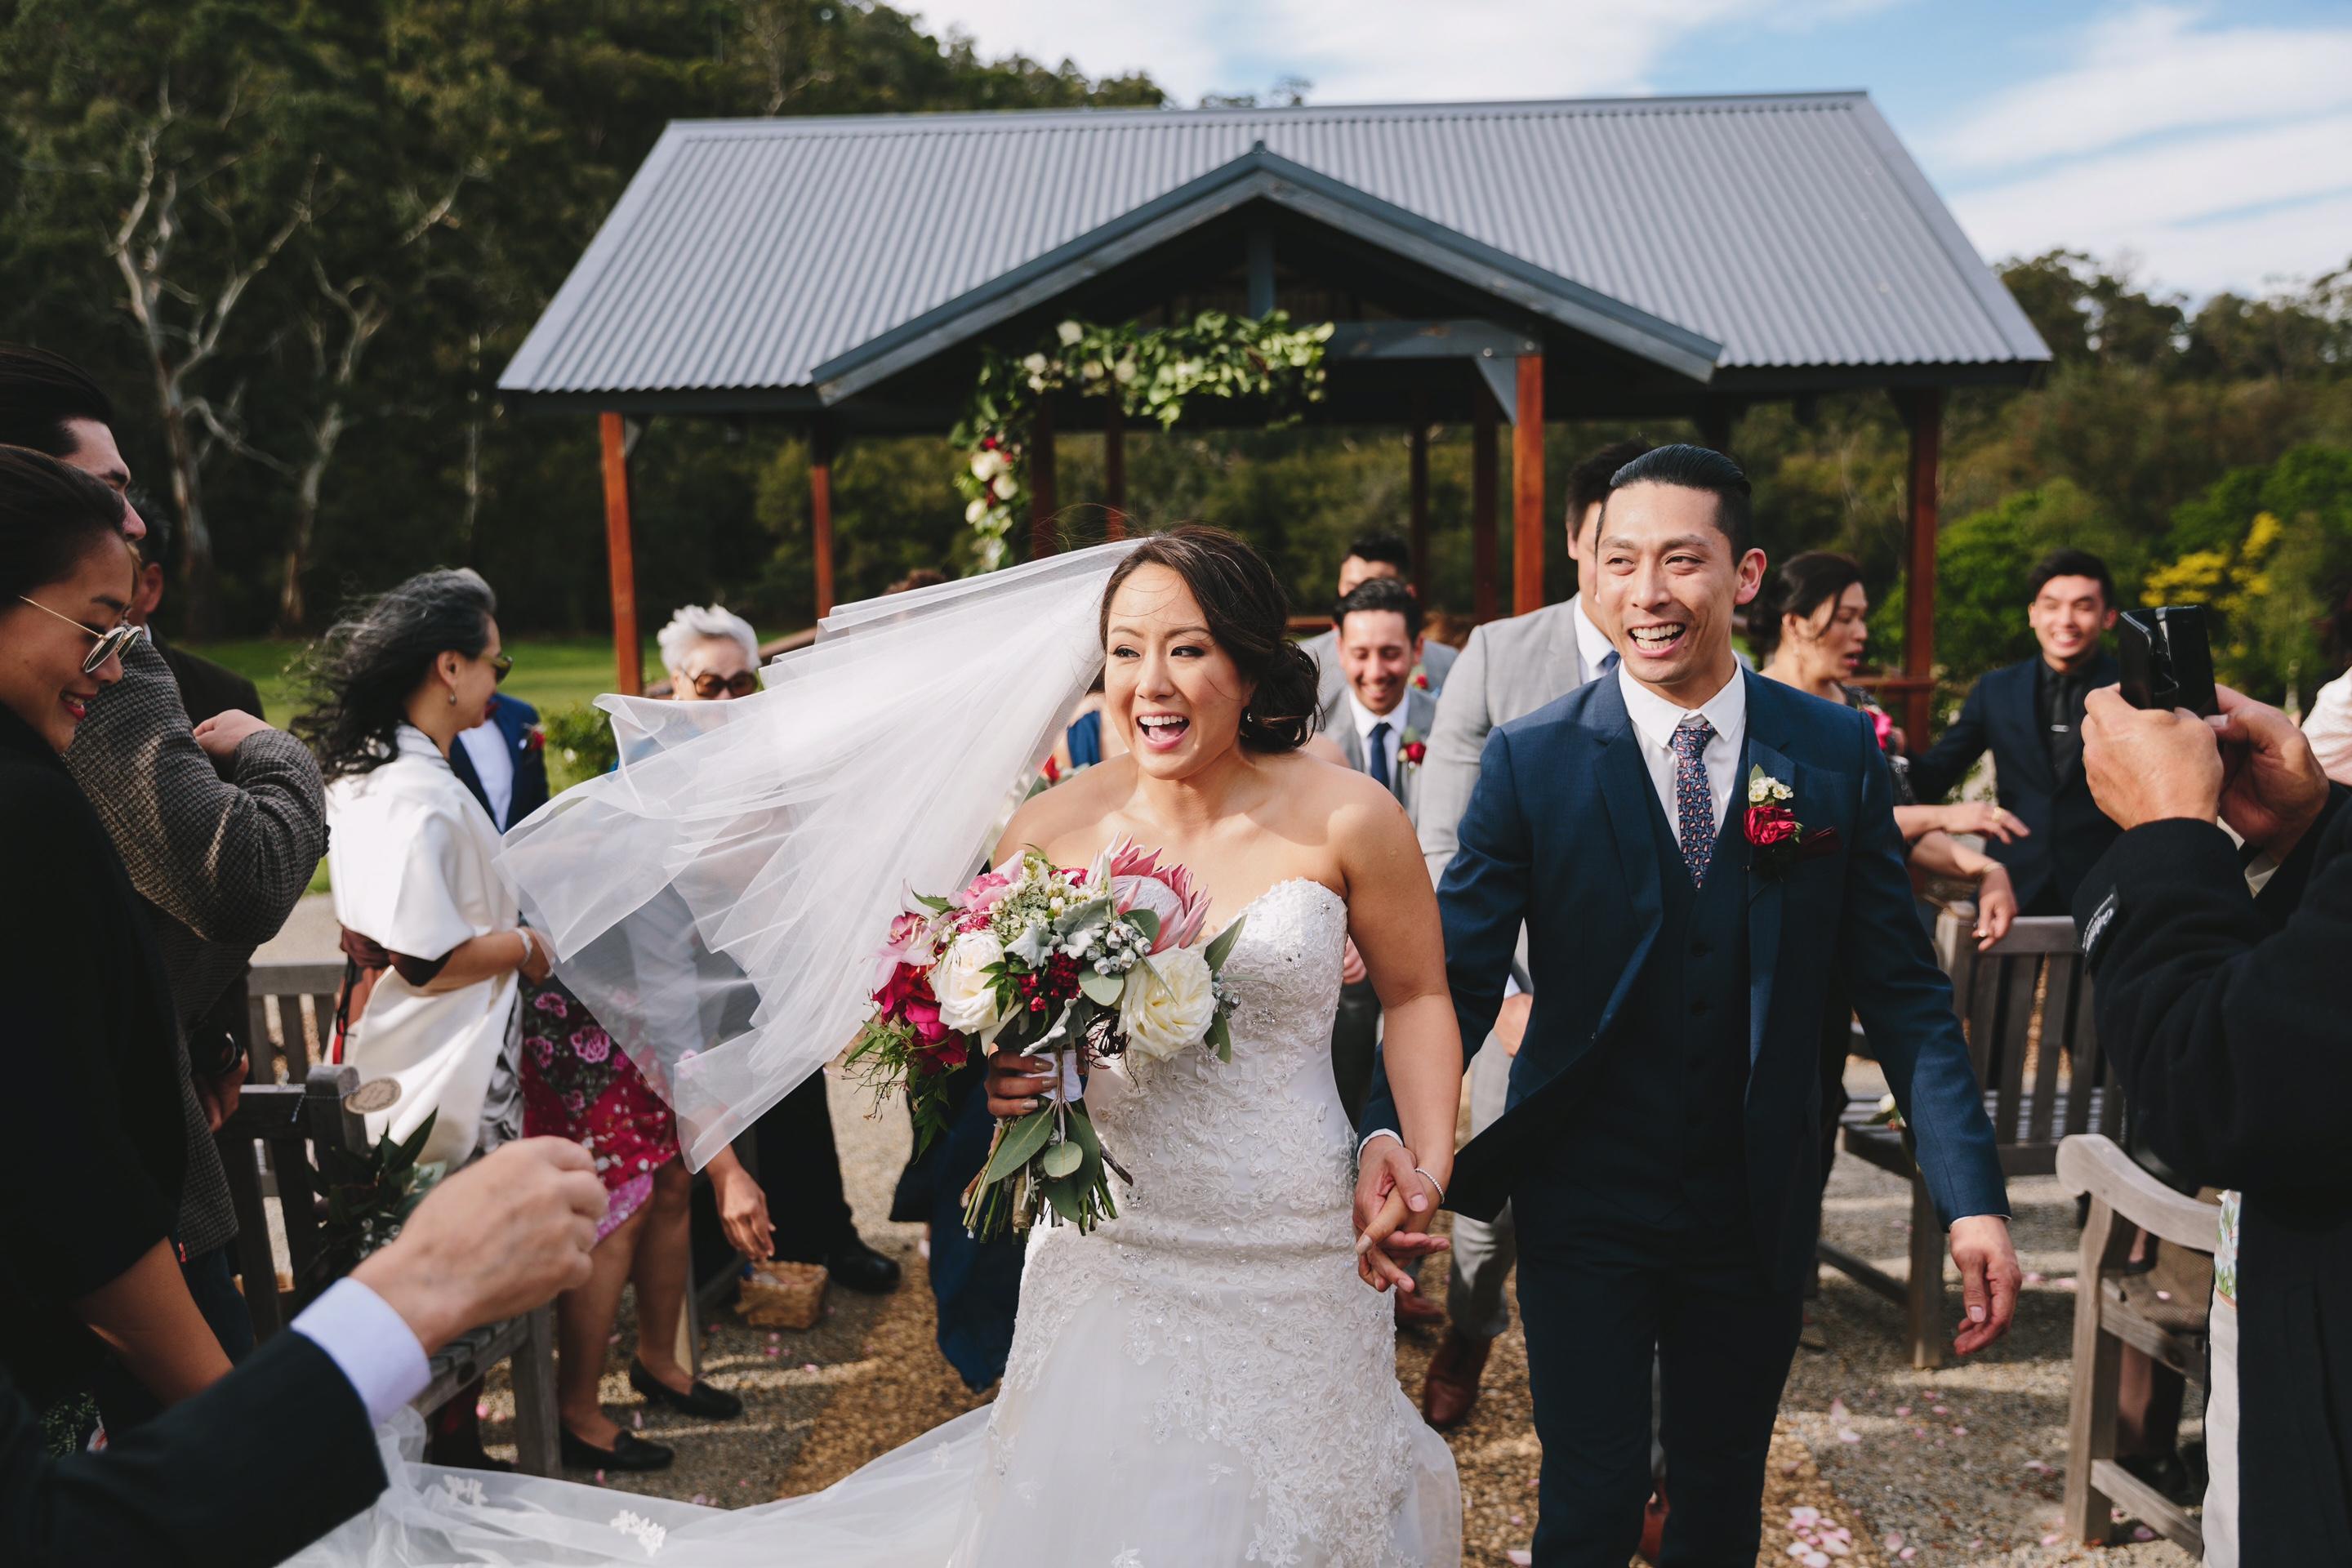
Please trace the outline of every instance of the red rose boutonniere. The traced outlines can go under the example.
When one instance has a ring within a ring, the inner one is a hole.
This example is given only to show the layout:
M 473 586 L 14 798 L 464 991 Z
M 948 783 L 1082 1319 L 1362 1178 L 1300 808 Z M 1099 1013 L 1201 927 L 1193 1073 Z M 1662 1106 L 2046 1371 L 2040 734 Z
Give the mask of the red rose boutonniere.
M 542 726 L 533 725 L 526 733 L 522 742 L 522 749 L 529 752 L 542 752 L 546 744 L 546 735 Z
M 1417 665 L 1411 675 L 1411 683 L 1414 688 L 1425 690 L 1430 689 L 1432 685 L 1425 669 Z
M 1787 784 L 1764 773 L 1760 766 L 1752 766 L 1748 785 L 1744 831 L 1751 849 L 1751 867 L 1774 879 L 1784 875 L 1797 863 L 1833 851 L 1838 839 L 1834 827 L 1810 828 L 1799 822 L 1789 805 L 1794 794 Z
M 1426 752 L 1426 744 L 1417 731 L 1407 730 L 1402 735 L 1398 754 L 1401 764 L 1410 766 L 1418 766 L 1423 762 Z

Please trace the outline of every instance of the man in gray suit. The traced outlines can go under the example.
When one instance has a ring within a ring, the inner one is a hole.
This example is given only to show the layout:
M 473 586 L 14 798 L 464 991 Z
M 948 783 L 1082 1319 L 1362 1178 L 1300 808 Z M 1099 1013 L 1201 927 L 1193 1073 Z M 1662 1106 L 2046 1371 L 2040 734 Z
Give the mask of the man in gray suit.
M 1351 543 L 1339 566 L 1337 600 L 1344 600 L 1362 584 L 1378 577 L 1410 584 L 1411 558 L 1407 542 L 1393 534 L 1362 536 Z M 1337 732 L 1349 681 L 1340 667 L 1335 613 L 1335 628 L 1305 640 L 1300 646 L 1316 660 L 1320 675 L 1318 692 L 1324 730 Z M 1438 696 L 1457 657 L 1455 649 L 1442 643 L 1428 643 L 1423 647 L 1418 672 L 1426 679 L 1425 694 L 1433 700 Z
M 1478 778 L 1482 752 L 1491 730 L 1561 698 L 1615 664 L 1609 636 L 1587 613 L 1597 577 L 1594 523 L 1616 470 L 1649 448 L 1646 442 L 1628 439 L 1600 449 L 1580 462 L 1570 476 L 1567 528 L 1580 591 L 1570 600 L 1477 627 L 1454 664 L 1431 728 L 1419 787 L 1418 835 L 1433 881 L 1441 880 L 1456 850 L 1458 825 Z M 1492 1342 L 1509 1323 L 1505 1287 L 1517 1254 L 1511 1214 L 1507 1207 L 1491 1223 L 1454 1216 L 1447 1329 L 1427 1373 L 1422 1400 L 1426 1416 L 1440 1430 L 1460 1424 L 1471 1412 Z M 1473 1133 L 1492 1123 L 1504 1110 L 1510 1068 L 1530 1010 L 1524 931 L 1513 982 L 1494 1030 L 1472 1059 L 1470 1096 Z

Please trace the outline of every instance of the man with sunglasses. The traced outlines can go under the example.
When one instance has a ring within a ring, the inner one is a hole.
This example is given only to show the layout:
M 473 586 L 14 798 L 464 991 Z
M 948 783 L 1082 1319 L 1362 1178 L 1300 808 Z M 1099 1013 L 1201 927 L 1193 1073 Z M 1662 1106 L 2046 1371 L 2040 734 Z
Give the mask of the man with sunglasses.
M 159 935 L 188 1072 L 184 1102 L 188 1173 L 175 1236 L 191 1296 L 233 1361 L 251 1348 L 249 1321 L 230 1259 L 237 1226 L 211 1131 L 233 1108 L 247 1066 L 237 1039 L 208 1022 L 243 976 L 253 948 L 277 932 L 303 893 L 326 848 L 322 781 L 304 746 L 245 710 L 226 710 L 192 725 L 173 668 L 152 640 L 128 624 L 119 634 L 123 678 L 93 700 L 65 760 L 107 828 Z M 0 444 L 28 447 L 93 475 L 125 496 L 124 531 L 135 547 L 153 548 L 105 393 L 71 362 L 42 351 L 0 343 Z M 126 1384 L 100 1393 L 110 1428 L 130 1427 L 152 1411 L 144 1390 Z

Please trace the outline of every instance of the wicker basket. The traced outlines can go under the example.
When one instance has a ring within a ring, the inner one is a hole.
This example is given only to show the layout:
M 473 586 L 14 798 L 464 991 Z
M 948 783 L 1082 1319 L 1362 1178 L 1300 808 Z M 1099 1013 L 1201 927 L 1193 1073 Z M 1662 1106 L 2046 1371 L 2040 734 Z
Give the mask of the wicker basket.
M 804 1330 L 814 1327 L 822 1318 L 828 1272 L 822 1265 L 781 1261 L 755 1264 L 740 1287 L 737 1310 L 751 1326 L 772 1329 Z

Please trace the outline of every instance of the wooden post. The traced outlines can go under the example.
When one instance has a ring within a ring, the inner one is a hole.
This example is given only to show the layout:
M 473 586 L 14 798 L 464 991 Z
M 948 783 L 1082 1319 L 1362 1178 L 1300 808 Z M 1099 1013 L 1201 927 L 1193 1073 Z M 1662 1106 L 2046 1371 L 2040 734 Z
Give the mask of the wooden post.
M 1106 505 L 1105 537 L 1110 541 L 1127 536 L 1125 428 L 1123 409 L 1115 395 L 1106 399 L 1104 449 Z
M 1906 693 L 1906 721 L 1911 745 L 1922 748 L 1928 743 L 1933 715 L 1934 621 L 1937 553 L 1937 500 L 1942 390 L 1930 387 L 1897 400 L 1909 426 L 1908 500 L 1909 563 L 1906 588 L 1906 674 L 1912 685 Z
M 829 615 L 835 604 L 835 566 L 831 469 L 836 448 L 835 435 L 828 426 L 815 425 L 810 431 L 810 475 L 816 617 L 820 620 Z
M 1409 532 L 1413 587 L 1425 613 L 1433 603 L 1433 571 L 1429 544 L 1429 485 L 1428 422 L 1418 396 L 1409 437 Z
M 1050 403 L 1040 403 L 1034 417 L 1029 456 L 1033 558 L 1056 553 L 1058 543 L 1055 521 L 1057 510 L 1055 434 Z
M 1474 613 L 1478 623 L 1491 621 L 1499 615 L 1498 542 L 1496 534 L 1497 467 L 1497 410 L 1493 399 L 1481 386 L 1473 392 L 1472 458 L 1472 525 L 1474 553 Z
M 1514 614 L 1528 614 L 1545 604 L 1544 565 L 1545 494 L 1543 406 L 1543 357 L 1538 352 L 1517 358 L 1517 414 L 1514 436 Z
M 600 415 L 600 422 L 610 588 L 615 652 L 617 690 L 624 695 L 637 695 L 643 691 L 642 653 L 635 591 L 631 509 L 624 416 L 609 410 Z

